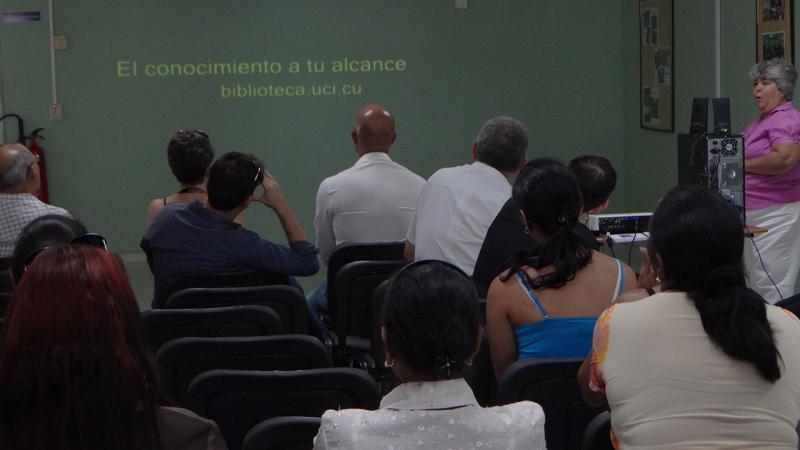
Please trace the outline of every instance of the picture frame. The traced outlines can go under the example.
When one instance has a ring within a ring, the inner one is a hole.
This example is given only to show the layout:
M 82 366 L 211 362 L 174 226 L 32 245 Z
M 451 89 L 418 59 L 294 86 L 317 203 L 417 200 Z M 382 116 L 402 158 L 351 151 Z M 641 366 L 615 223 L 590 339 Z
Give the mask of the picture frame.
M 781 58 L 794 63 L 793 40 L 793 0 L 756 0 L 756 61 L 760 62 L 775 58 Z
M 640 58 L 640 128 L 670 132 L 674 131 L 674 53 L 673 0 L 639 0 Z

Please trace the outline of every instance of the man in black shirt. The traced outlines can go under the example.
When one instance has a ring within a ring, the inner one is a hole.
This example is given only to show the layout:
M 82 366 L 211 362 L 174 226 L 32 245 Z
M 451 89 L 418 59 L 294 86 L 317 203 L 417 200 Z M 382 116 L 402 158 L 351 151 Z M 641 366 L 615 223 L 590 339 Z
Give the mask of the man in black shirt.
M 520 209 L 513 198 L 508 200 L 490 225 L 478 256 L 472 278 L 480 297 L 485 297 L 489 287 L 494 278 L 506 268 L 511 257 L 518 252 L 531 248 L 535 243 L 529 234 L 525 232 L 520 213 Z M 594 235 L 585 225 L 588 220 L 588 215 L 602 212 L 608 207 L 610 195 L 615 190 L 617 175 L 609 160 L 603 157 L 594 155 L 583 155 L 570 161 L 569 166 L 577 178 L 581 188 L 584 204 L 580 222 L 575 231 L 586 239 L 590 246 L 599 250 L 602 244 L 597 241 Z

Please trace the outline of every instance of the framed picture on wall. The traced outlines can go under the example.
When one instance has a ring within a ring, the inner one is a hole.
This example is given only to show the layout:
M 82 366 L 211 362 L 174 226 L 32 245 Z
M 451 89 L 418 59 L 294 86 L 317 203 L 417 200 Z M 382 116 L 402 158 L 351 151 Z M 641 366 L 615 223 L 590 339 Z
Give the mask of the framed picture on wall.
M 673 0 L 639 0 L 640 46 L 640 124 L 642 128 L 663 131 L 674 131 L 674 87 Z
M 792 39 L 793 33 L 792 20 L 793 0 L 757 0 L 756 16 L 757 42 L 757 62 L 778 58 L 793 62 L 794 58 Z

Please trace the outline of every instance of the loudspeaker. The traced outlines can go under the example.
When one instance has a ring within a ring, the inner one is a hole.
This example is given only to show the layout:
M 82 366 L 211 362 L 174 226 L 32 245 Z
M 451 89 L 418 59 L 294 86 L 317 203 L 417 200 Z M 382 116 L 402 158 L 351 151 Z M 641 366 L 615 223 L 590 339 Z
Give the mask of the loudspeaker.
M 729 98 L 724 97 L 720 98 L 715 98 L 712 100 L 713 104 L 714 120 L 714 133 L 718 135 L 730 135 L 731 126 L 730 111 L 730 103 Z
M 708 98 L 693 98 L 691 114 L 691 120 L 689 132 L 690 134 L 695 135 L 704 134 L 708 132 Z
M 680 134 L 678 138 L 678 178 L 679 184 L 700 184 L 718 192 L 730 202 L 736 209 L 743 224 L 745 224 L 745 190 L 744 157 L 744 140 L 742 136 L 711 135 L 702 137 Z

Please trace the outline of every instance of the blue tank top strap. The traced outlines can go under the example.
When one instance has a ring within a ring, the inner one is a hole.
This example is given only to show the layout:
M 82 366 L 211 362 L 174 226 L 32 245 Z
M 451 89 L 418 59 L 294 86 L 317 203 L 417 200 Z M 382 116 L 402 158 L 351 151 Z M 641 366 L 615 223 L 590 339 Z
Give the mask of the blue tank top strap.
M 516 273 L 517 281 L 526 293 L 531 299 L 536 307 L 542 315 L 544 319 L 549 319 L 549 315 L 541 303 L 532 287 L 531 286 L 526 275 L 521 271 Z
M 616 286 L 612 297 L 611 302 L 613 304 L 619 296 L 623 293 L 624 289 L 624 268 L 622 263 L 619 259 L 615 259 L 617 266 L 618 270 Z

